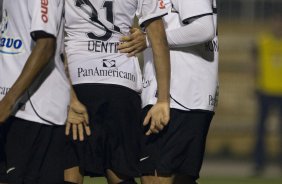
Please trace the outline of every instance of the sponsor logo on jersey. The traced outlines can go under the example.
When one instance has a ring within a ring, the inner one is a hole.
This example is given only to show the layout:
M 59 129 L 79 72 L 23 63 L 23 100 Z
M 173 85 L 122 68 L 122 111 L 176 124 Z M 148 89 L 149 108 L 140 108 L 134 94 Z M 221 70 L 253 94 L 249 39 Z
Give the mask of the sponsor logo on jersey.
M 0 53 L 6 54 L 10 54 L 12 55 L 21 53 L 23 49 L 23 43 L 21 39 L 12 38 L 6 37 L 2 37 L 0 40 Z
M 119 44 L 119 42 L 111 42 L 96 40 L 90 40 L 92 41 L 88 41 L 88 51 L 94 52 L 105 53 L 118 53 L 118 49 L 117 48 Z
M 218 103 L 219 91 L 219 86 L 217 86 L 216 92 L 214 96 L 213 95 L 209 95 L 209 105 L 216 107 Z
M 161 9 L 165 9 L 166 8 L 165 5 L 164 0 L 159 0 L 159 8 Z
M 209 105 L 213 106 L 217 106 L 217 99 L 211 95 L 209 95 Z
M 1 87 L 0 85 L 0 95 L 6 95 L 10 89 L 11 88 L 5 87 Z
M 145 80 L 144 77 L 142 81 L 143 87 L 143 88 L 147 88 L 151 85 L 152 81 L 152 79 L 148 80 Z
M 116 61 L 114 60 L 107 59 L 103 59 L 103 67 L 110 68 L 115 68 L 116 66 Z
M 120 70 L 116 65 L 116 60 L 104 59 L 102 61 L 102 68 L 97 67 L 93 68 L 85 68 L 79 67 L 77 70 L 77 72 L 78 78 L 85 77 L 108 77 L 119 78 L 129 80 L 133 82 L 137 82 L 136 81 L 137 76 L 129 72 Z
M 1 30 L 0 47 L 0 53 L 5 54 L 10 54 L 12 55 L 21 53 L 23 50 L 23 41 L 19 38 L 15 38 L 7 36 L 7 31 L 9 19 L 6 9 L 5 11 L 4 9 L 3 20 L 1 24 Z
M 48 0 L 41 0 L 41 18 L 44 23 L 47 23 L 48 21 L 48 4 L 49 4 Z

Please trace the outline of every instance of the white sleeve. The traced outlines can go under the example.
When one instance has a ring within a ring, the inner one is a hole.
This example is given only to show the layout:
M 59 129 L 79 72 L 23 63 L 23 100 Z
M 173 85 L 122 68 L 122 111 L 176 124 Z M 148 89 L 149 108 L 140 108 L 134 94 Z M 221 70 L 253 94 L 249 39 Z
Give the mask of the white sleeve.
M 161 17 L 167 14 L 168 10 L 166 7 L 166 2 L 165 4 L 164 0 L 138 0 L 138 8 L 136 14 L 139 20 L 139 25 L 141 26 L 147 21 L 154 18 Z
M 59 24 L 58 20 L 61 20 L 57 17 L 58 13 L 58 12 L 62 12 L 64 3 L 63 4 L 63 0 L 29 0 L 29 8 L 30 14 L 32 19 L 30 29 L 31 34 L 34 32 L 38 31 L 42 31 L 55 37 L 57 37 L 57 33 L 59 28 Z
M 212 0 L 172 0 L 173 7 L 178 11 L 181 21 L 184 23 L 187 19 L 199 16 L 213 14 L 213 4 Z
M 166 31 L 168 42 L 170 48 L 181 47 L 185 47 L 203 43 L 211 40 L 215 37 L 216 31 L 212 15 L 208 15 L 196 19 L 192 22 L 191 23 L 179 28 Z

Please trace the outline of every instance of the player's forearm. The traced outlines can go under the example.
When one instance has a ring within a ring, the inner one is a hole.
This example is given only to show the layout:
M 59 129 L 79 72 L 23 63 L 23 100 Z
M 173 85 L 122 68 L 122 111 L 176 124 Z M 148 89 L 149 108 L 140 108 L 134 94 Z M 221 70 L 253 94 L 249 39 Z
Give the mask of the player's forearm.
M 42 39 L 38 39 L 36 43 L 36 45 L 33 49 L 31 54 L 28 59 L 20 75 L 9 91 L 5 97 L 6 100 L 13 104 L 21 97 L 30 86 L 36 78 L 40 73 L 44 67 L 48 64 L 52 57 L 53 57 L 56 45 L 56 41 L 55 38 L 44 38 Z
M 71 88 L 70 93 L 71 91 L 71 101 L 78 101 L 77 95 L 76 94 L 73 88 L 70 75 L 69 71 L 68 62 L 67 55 L 65 51 L 64 54 L 64 62 L 65 72 L 68 79 L 69 85 L 70 83 Z
M 211 40 L 214 38 L 216 31 L 214 26 L 213 17 L 212 15 L 208 15 L 203 17 L 198 18 L 189 24 L 176 29 L 168 30 L 166 32 L 167 37 L 169 46 L 171 48 L 182 47 L 186 47 L 203 43 Z
M 158 101 L 169 101 L 170 78 L 170 58 L 166 35 L 165 36 L 164 26 L 161 18 L 147 24 L 146 30 L 149 40 L 150 40 L 153 51 L 153 56 L 156 73 L 156 77 L 158 86 Z

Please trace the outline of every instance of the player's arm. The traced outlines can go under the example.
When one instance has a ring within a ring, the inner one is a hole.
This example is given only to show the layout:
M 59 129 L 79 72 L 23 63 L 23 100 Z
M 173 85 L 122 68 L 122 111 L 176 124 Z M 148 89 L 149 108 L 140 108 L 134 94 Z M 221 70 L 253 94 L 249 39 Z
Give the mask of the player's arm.
M 78 99 L 74 90 L 72 86 L 71 81 L 69 74 L 67 58 L 66 54 L 64 54 L 65 56 L 64 65 L 65 63 L 65 69 L 71 88 L 71 98 L 69 107 L 67 120 L 66 125 L 65 133 L 67 136 L 71 134 L 71 130 L 72 132 L 73 141 L 78 139 L 81 141 L 85 140 L 84 139 L 84 131 L 88 136 L 91 135 L 91 131 L 89 125 L 89 118 L 88 113 L 86 108 Z
M 216 29 L 214 25 L 213 16 L 214 15 L 206 15 L 204 16 L 186 20 L 186 25 L 176 29 L 168 30 L 166 32 L 167 37 L 169 45 L 170 48 L 181 47 L 187 47 L 199 44 L 204 43 L 211 40 L 215 37 L 216 33 Z
M 156 18 L 158 19 L 149 20 L 145 22 L 146 31 L 149 39 L 151 43 L 153 52 L 153 57 L 156 74 L 157 85 L 158 87 L 157 89 L 158 93 L 157 98 L 157 102 L 150 110 L 144 120 L 144 125 L 147 125 L 150 121 L 150 128 L 146 134 L 149 135 L 152 133 L 157 133 L 165 127 L 168 124 L 170 116 L 169 111 L 170 102 L 169 100 L 170 78 L 170 59 L 169 50 L 163 23 L 162 18 Z
M 33 82 L 38 76 L 44 68 L 51 60 L 51 59 L 54 55 L 55 50 L 56 46 L 56 38 L 51 36 L 47 36 L 49 37 L 44 37 L 36 39 L 36 44 L 27 60 L 27 61 L 20 75 L 9 91 L 0 103 L 0 123 L 2 123 L 10 116 L 14 109 L 15 104 L 31 85 Z
M 206 15 L 204 16 L 186 20 L 186 24 L 184 26 L 174 29 L 170 30 L 166 30 L 168 44 L 170 48 L 183 47 L 187 47 L 203 43 L 209 41 L 213 39 L 216 33 L 216 28 L 214 27 L 214 23 L 212 15 Z M 122 44 L 117 48 L 123 53 L 128 53 L 129 56 L 132 56 L 142 51 L 148 47 L 151 47 L 151 44 L 148 39 L 146 34 L 139 29 L 134 28 L 129 32 L 132 33 L 128 36 L 121 37 Z

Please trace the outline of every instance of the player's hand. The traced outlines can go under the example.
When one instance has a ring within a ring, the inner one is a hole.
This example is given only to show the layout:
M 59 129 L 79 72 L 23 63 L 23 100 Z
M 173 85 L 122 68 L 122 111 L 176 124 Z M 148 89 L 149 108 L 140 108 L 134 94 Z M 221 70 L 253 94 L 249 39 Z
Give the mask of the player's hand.
M 66 135 L 70 135 L 70 131 L 72 131 L 73 139 L 73 140 L 77 140 L 79 138 L 80 142 L 84 140 L 84 132 L 85 132 L 87 136 L 91 135 L 91 131 L 89 125 L 89 119 L 86 107 L 76 99 L 72 99 L 71 102 L 69 109 L 67 121 L 66 125 L 66 129 L 65 133 Z
M 1 100 L 3 101 L 0 101 L 0 124 L 3 124 L 9 117 L 12 114 L 13 108 L 12 102 L 11 104 L 8 99 L 7 101 L 5 97 Z
M 134 56 L 138 53 L 141 52 L 147 48 L 146 41 L 146 34 L 144 33 L 139 29 L 135 28 L 131 28 L 130 31 L 130 35 L 121 37 L 120 42 L 122 43 L 118 46 L 118 50 L 122 53 L 128 53 L 128 57 Z
M 150 127 L 146 134 L 148 136 L 154 133 L 155 134 L 159 133 L 169 122 L 170 116 L 170 111 L 169 102 L 157 102 L 149 111 L 146 116 L 143 123 L 144 126 L 148 125 L 150 122 Z

